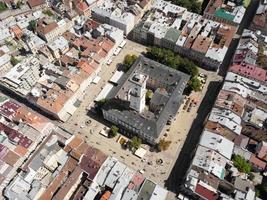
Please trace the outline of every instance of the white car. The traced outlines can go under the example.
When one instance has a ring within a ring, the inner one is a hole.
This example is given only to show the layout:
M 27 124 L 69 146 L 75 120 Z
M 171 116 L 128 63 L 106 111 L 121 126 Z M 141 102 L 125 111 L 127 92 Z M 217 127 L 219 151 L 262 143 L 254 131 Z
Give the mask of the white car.
M 110 59 L 107 61 L 107 65 L 110 65 L 112 63 L 112 59 Z

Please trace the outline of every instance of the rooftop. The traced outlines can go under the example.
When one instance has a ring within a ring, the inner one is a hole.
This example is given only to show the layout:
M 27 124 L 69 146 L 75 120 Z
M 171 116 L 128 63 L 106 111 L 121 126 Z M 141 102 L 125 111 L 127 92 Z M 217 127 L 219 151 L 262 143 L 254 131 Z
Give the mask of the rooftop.
M 223 156 L 228 159 L 231 159 L 234 145 L 235 144 L 222 136 L 211 132 L 209 131 L 204 131 L 201 136 L 201 138 L 199 144 L 202 146 L 206 147 L 215 151 L 219 153 Z
M 108 96 L 109 101 L 104 107 L 104 109 L 116 116 L 122 120 L 127 122 L 130 126 L 140 130 L 141 132 L 145 132 L 152 137 L 157 138 L 163 127 L 166 123 L 166 119 L 175 115 L 181 103 L 183 91 L 189 78 L 189 76 L 183 73 L 141 56 L 140 56 L 128 72 L 120 80 L 117 86 L 112 90 Z M 129 102 L 127 99 L 127 95 L 132 86 L 130 79 L 136 72 L 141 73 L 148 76 L 147 87 L 151 88 L 154 91 L 159 88 L 166 91 L 168 99 L 165 104 L 161 105 L 155 110 L 151 111 L 147 109 L 139 114 L 129 108 Z M 115 104 L 112 102 L 118 102 Z

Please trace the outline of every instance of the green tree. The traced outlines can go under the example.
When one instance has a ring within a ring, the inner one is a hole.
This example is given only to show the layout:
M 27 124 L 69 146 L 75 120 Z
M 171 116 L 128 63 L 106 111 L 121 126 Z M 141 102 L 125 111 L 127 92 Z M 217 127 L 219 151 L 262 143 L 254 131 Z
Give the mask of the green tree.
M 194 91 L 196 92 L 200 91 L 201 86 L 201 82 L 200 81 L 197 77 L 192 77 L 194 78 L 190 79 L 187 86 L 188 86 L 188 90 L 190 91 Z
M 19 60 L 13 56 L 12 55 L 10 61 L 13 66 L 14 66 L 20 62 L 20 60 Z
M 151 90 L 147 90 L 146 95 L 146 99 L 151 99 L 153 96 L 153 91 Z
M 118 133 L 119 129 L 117 126 L 113 125 L 112 125 L 108 134 L 109 137 L 111 138 L 115 137 Z
M 166 65 L 170 67 L 191 75 L 191 79 L 192 78 L 198 75 L 199 71 L 198 68 L 195 63 L 186 58 L 181 57 L 180 55 L 176 54 L 172 51 L 171 50 L 157 47 L 150 47 L 152 48 L 148 48 L 147 51 L 146 56 L 151 59 Z
M 23 5 L 22 1 L 18 1 L 16 5 L 16 8 L 21 8 L 22 4 Z
M 250 163 L 247 162 L 242 156 L 238 155 L 234 155 L 233 160 L 232 158 L 234 166 L 241 172 L 248 173 L 246 174 L 250 173 L 251 169 L 251 167 Z
M 4 2 L 0 2 L 0 12 L 6 10 L 7 8 L 7 7 Z
M 197 0 L 168 0 L 170 1 L 174 4 L 187 8 L 188 10 L 195 13 L 199 13 L 201 12 L 201 8 L 202 4 L 201 1 Z
M 166 151 L 169 147 L 171 143 L 171 141 L 163 139 L 160 139 L 159 144 L 158 142 L 156 146 L 159 151 Z
M 37 24 L 36 20 L 31 20 L 29 23 L 29 27 L 28 27 L 31 31 L 35 31 L 36 29 Z
M 142 142 L 143 141 L 139 138 L 135 136 L 131 139 L 131 141 L 130 145 L 132 149 L 137 149 L 141 146 Z
M 137 56 L 135 55 L 129 55 L 129 54 L 125 56 L 123 63 L 125 67 L 126 71 L 130 69 L 130 68 L 136 60 L 137 58 Z
M 97 100 L 95 107 L 95 111 L 100 115 L 102 115 L 102 107 L 107 103 L 107 99 L 102 99 L 98 101 Z
M 45 9 L 47 10 L 43 10 L 43 14 L 44 14 L 51 17 L 52 15 L 53 17 L 53 12 L 49 9 Z

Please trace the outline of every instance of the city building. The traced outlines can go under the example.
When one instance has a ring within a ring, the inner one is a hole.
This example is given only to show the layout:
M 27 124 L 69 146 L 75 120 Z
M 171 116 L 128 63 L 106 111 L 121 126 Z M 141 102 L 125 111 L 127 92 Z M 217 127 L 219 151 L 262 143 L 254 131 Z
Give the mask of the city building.
M 228 1 L 220 0 L 210 0 L 204 11 L 204 15 L 203 15 L 205 18 L 229 24 L 238 26 L 241 22 L 245 13 L 246 9 L 251 1 L 244 1 L 232 0 Z
M 161 0 L 156 0 L 152 6 L 152 9 L 143 17 L 141 21 L 133 30 L 130 37 L 135 41 L 146 44 L 170 49 L 197 62 L 201 65 L 210 70 L 217 70 L 224 59 L 229 46 L 237 30 L 235 26 L 217 22 L 204 18 L 197 14 L 189 12 L 186 8 L 180 7 L 169 2 Z
M 1 162 L 0 167 L 0 191 L 3 192 L 3 190 L 17 174 L 19 168 L 40 145 L 43 140 L 54 130 L 54 125 L 49 120 L 42 116 L 36 113 L 23 105 L 21 105 L 14 101 L 9 99 L 4 96 L 0 96 L 0 142 L 1 140 L 0 149 L 0 158 Z
M 134 4 L 130 4 L 130 2 L 126 1 L 119 1 L 119 2 L 111 0 L 105 0 L 101 4 L 97 6 L 92 8 L 91 13 L 94 20 L 111 25 L 120 29 L 123 30 L 125 35 L 127 35 L 134 27 L 136 18 L 140 17 L 141 14 L 142 16 L 142 10 L 148 2 L 144 1 L 134 1 L 133 0 Z M 143 8 L 138 4 L 142 2 L 143 6 Z
M 264 34 L 267 35 L 267 27 L 266 29 L 267 21 L 267 2 L 264 0 L 260 0 L 260 2 L 255 15 L 251 24 L 250 25 L 250 29 L 251 29 L 255 31 L 260 31 Z
M 22 95 L 26 95 L 30 92 L 32 88 L 37 82 L 40 78 L 42 73 L 38 59 L 32 57 L 27 59 L 26 59 L 16 65 L 12 68 L 1 78 L 2 80 L 2 85 L 4 85 L 10 89 Z
M 102 109 L 104 118 L 116 125 L 121 129 L 121 132 L 129 136 L 133 136 L 136 135 L 145 141 L 151 144 L 155 144 L 160 135 L 163 128 L 166 125 L 167 121 L 171 121 L 175 116 L 180 106 L 183 99 L 183 91 L 189 79 L 189 75 L 183 73 L 175 70 L 156 62 L 142 56 L 140 56 L 128 72 L 120 80 L 117 86 L 115 86 L 107 96 L 107 102 Z M 153 96 L 149 104 L 147 102 L 146 97 L 146 93 L 148 89 L 153 91 Z
M 146 179 L 143 175 L 129 168 L 123 163 L 119 162 L 116 158 L 106 155 L 99 150 L 91 147 L 80 138 L 75 136 L 70 136 L 65 140 L 63 144 L 59 145 L 59 138 L 63 137 L 58 133 L 54 134 L 50 134 L 43 142 L 43 144 L 21 168 L 22 170 L 8 185 L 4 193 L 5 197 L 13 199 L 19 198 L 28 199 L 68 199 L 72 198 L 85 199 L 93 199 L 97 196 L 103 199 L 119 199 L 124 200 L 133 198 L 133 199 L 166 200 L 168 191 L 150 180 Z

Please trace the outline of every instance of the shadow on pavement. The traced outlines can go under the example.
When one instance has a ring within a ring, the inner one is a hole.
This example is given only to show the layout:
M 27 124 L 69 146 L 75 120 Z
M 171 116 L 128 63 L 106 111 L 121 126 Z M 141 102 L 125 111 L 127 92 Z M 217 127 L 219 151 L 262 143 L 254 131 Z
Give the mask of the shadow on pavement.
M 198 111 L 198 114 L 192 125 L 178 158 L 175 164 L 174 165 L 169 177 L 166 181 L 165 186 L 167 189 L 175 193 L 179 192 L 179 187 L 182 185 L 187 171 L 191 162 L 192 157 L 194 156 L 195 148 L 199 141 L 200 135 L 202 133 L 203 127 L 204 122 L 210 111 L 212 107 L 220 89 L 222 82 L 214 82 L 214 81 L 209 84 L 207 92 L 202 102 L 199 107 Z

